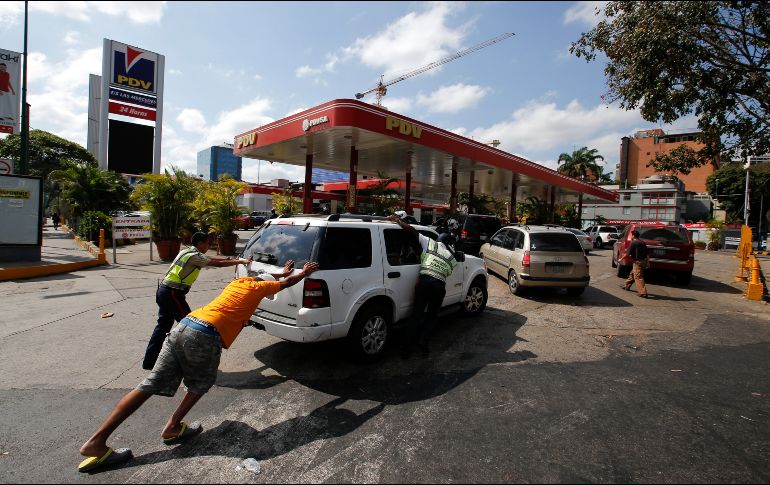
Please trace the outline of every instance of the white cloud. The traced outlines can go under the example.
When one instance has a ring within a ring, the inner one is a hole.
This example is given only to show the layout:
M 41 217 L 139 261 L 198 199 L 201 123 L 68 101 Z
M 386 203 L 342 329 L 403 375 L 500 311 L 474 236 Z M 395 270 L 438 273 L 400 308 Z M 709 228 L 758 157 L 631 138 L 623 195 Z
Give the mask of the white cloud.
M 306 110 L 309 108 L 305 107 L 302 107 L 290 111 L 286 113 L 284 117 L 288 117 Z
M 206 129 L 206 121 L 204 116 L 198 109 L 186 108 L 177 116 L 176 120 L 181 124 L 183 129 L 186 131 L 197 133 L 203 133 Z
M 459 83 L 451 86 L 443 86 L 427 96 L 420 94 L 417 97 L 417 103 L 432 112 L 443 113 L 455 113 L 476 105 L 491 89 L 476 85 L 467 85 Z
M 261 75 L 257 74 L 256 73 L 253 77 L 253 79 L 258 81 L 263 79 L 263 77 Z
M 608 3 L 605 1 L 580 1 L 571 6 L 565 13 L 563 23 L 564 25 L 576 22 L 582 23 L 592 27 L 604 18 L 603 14 L 601 15 L 597 15 L 597 9 L 602 9 Z
M 245 181 L 264 184 L 274 179 L 287 179 L 291 181 L 304 181 L 304 166 L 298 166 L 280 163 L 272 163 L 253 159 L 243 158 L 242 179 Z
M 149 1 L 143 2 L 139 5 L 133 2 L 105 1 L 38 1 L 29 3 L 30 10 L 68 18 L 84 22 L 91 22 L 94 12 L 127 19 L 132 22 L 138 24 L 159 23 L 166 8 L 166 1 L 158 2 Z M 7 9 L 17 15 L 23 15 L 23 3 L 21 9 Z
M 568 151 L 573 144 L 578 148 L 586 145 L 588 140 L 595 139 L 605 135 L 607 127 L 612 127 L 616 130 L 626 127 L 630 131 L 641 123 L 641 119 L 637 111 L 627 111 L 613 106 L 601 105 L 591 108 L 584 108 L 578 101 L 574 100 L 562 108 L 551 102 L 531 101 L 521 108 L 514 111 L 510 120 L 503 121 L 486 128 L 477 128 L 469 133 L 475 139 L 498 139 L 502 142 L 500 148 L 509 152 L 519 151 L 525 153 L 540 152 L 553 153 L 556 158 L 559 153 Z M 629 134 L 625 132 L 617 138 L 618 142 L 620 137 Z
M 0 3 L 0 24 L 4 30 L 6 30 L 15 25 L 20 23 L 23 19 L 24 7 L 24 3 L 19 1 L 5 1 Z
M 450 2 L 435 2 L 430 4 L 426 10 L 421 12 L 411 12 L 389 25 L 382 31 L 371 36 L 357 39 L 352 45 L 344 49 L 345 57 L 357 57 L 362 63 L 384 73 L 387 78 L 421 67 L 459 50 L 467 29 L 467 25 L 456 28 L 448 27 L 447 22 L 452 15 L 462 8 L 462 4 Z M 441 70 L 437 68 L 427 72 L 434 75 Z
M 319 74 L 323 71 L 318 68 L 313 68 L 307 65 L 299 67 L 295 71 L 296 78 L 300 78 L 313 75 Z
M 170 69 L 167 71 L 169 75 L 183 75 L 183 72 L 180 70 L 174 69 Z
M 64 41 L 64 43 L 68 45 L 74 45 L 80 42 L 80 33 L 76 31 L 70 31 L 65 34 Z
M 383 105 L 389 110 L 398 113 L 408 113 L 412 108 L 413 102 L 410 98 L 406 97 L 387 97 L 383 99 Z

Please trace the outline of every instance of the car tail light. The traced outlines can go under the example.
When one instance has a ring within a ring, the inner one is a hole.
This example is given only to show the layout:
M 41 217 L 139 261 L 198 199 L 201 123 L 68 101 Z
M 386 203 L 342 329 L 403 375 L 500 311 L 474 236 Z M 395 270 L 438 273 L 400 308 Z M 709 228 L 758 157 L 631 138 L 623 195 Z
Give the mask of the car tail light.
M 308 308 L 321 308 L 330 306 L 329 292 L 327 284 L 324 280 L 312 279 L 305 279 L 303 291 L 303 307 Z
M 464 229 L 460 231 L 460 239 L 463 240 L 467 239 L 468 235 L 468 231 Z
M 689 246 L 689 257 L 692 259 L 694 259 L 695 249 L 694 243 Z
M 587 239 L 588 242 L 592 242 L 593 241 L 592 237 L 588 236 Z
M 530 267 L 531 262 L 530 251 L 525 251 L 524 254 L 522 261 L 522 267 L 526 267 L 526 268 Z

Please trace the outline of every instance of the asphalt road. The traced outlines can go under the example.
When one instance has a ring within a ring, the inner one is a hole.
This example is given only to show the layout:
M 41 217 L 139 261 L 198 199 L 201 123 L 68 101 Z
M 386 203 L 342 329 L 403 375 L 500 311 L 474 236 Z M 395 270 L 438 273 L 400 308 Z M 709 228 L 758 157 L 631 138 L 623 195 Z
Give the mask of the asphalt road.
M 158 437 L 162 426 L 180 398 L 153 397 L 113 435 L 110 445 L 132 448 L 136 458 L 127 465 L 92 475 L 77 473 L 78 448 L 124 394 L 145 376 L 140 360 L 154 323 L 156 279 L 166 266 L 151 263 L 102 268 L 42 279 L 0 283 L 0 350 L 3 354 L 0 392 L 0 482 L 48 483 L 399 482 L 555 482 L 766 483 L 770 481 L 770 321 L 767 304 L 745 301 L 732 280 L 736 260 L 727 255 L 698 252 L 695 275 L 689 288 L 679 287 L 665 277 L 651 280 L 649 301 L 623 291 L 609 264 L 609 250 L 591 254 L 592 286 L 578 299 L 553 291 L 536 292 L 525 298 L 511 296 L 502 278 L 491 276 L 489 308 L 480 319 L 447 316 L 435 334 L 432 355 L 402 360 L 395 348 L 379 364 L 363 366 L 350 362 L 337 342 L 303 345 L 283 342 L 249 328 L 224 355 L 217 384 L 188 417 L 202 422 L 206 431 L 189 443 L 167 448 Z M 232 277 L 231 268 L 204 270 L 188 299 L 193 307 L 209 302 Z M 259 460 L 260 475 L 237 467 L 249 457 Z

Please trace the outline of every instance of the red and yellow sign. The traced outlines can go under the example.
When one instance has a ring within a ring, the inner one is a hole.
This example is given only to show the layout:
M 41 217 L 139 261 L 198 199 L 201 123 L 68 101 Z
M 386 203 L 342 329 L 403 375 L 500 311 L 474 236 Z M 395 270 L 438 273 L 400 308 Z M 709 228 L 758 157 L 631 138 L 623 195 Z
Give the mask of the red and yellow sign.
M 126 105 L 110 101 L 109 104 L 109 112 L 115 114 L 137 118 L 146 120 L 155 121 L 156 119 L 156 111 L 149 109 Z

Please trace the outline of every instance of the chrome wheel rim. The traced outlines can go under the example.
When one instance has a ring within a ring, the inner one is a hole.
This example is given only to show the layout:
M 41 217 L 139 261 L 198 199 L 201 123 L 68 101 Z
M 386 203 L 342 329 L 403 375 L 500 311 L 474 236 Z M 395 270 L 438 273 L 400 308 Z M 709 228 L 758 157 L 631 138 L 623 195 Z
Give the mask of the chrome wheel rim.
M 515 271 L 514 273 L 513 271 L 509 273 L 509 281 L 508 281 L 510 292 L 515 292 L 518 288 L 518 283 L 517 281 Z
M 480 309 L 483 302 L 484 294 L 482 289 L 477 286 L 472 286 L 469 291 L 466 297 L 465 302 L 465 308 L 467 312 L 472 313 L 476 312 Z
M 362 334 L 361 344 L 363 349 L 366 354 L 371 355 L 377 354 L 381 351 L 385 344 L 387 336 L 387 327 L 385 319 L 380 316 L 373 316 L 364 324 Z

